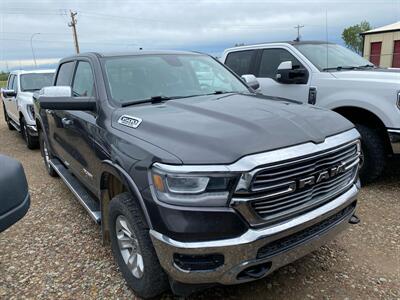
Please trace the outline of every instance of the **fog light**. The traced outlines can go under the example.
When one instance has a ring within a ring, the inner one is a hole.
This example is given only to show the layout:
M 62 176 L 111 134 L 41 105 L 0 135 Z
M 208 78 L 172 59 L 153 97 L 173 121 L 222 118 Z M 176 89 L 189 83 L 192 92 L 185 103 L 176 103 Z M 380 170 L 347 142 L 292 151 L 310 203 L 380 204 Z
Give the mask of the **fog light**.
M 194 255 L 181 254 L 174 254 L 173 258 L 175 265 L 184 270 L 191 271 L 200 271 L 211 270 L 215 269 L 224 264 L 224 256 L 221 254 Z

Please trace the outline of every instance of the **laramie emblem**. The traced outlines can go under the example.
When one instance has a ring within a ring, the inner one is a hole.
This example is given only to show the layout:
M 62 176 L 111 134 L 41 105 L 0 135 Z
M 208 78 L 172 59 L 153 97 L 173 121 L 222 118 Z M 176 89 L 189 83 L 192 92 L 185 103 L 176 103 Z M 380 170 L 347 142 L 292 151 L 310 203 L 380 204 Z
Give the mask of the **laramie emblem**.
M 135 117 L 134 117 L 127 115 L 123 115 L 118 119 L 118 123 L 125 126 L 133 128 L 136 128 L 141 124 L 142 120 L 142 119 Z

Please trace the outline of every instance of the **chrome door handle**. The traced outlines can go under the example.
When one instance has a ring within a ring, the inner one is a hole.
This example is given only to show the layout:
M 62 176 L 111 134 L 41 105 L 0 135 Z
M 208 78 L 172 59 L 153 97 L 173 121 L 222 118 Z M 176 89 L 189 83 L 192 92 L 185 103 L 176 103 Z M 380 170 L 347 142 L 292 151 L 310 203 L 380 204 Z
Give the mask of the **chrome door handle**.
M 65 126 L 69 126 L 73 124 L 73 121 L 67 118 L 62 118 L 62 120 L 61 120 L 63 125 Z

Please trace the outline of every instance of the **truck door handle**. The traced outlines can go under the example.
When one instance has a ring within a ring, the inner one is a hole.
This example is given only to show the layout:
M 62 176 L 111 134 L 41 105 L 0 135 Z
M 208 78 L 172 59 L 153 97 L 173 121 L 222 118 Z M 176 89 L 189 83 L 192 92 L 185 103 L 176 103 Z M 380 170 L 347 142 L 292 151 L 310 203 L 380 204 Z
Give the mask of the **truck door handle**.
M 73 123 L 73 121 L 67 118 L 62 118 L 62 120 L 61 120 L 63 125 L 66 126 L 71 126 Z
M 46 113 L 50 115 L 53 115 L 54 111 L 49 109 L 46 109 Z

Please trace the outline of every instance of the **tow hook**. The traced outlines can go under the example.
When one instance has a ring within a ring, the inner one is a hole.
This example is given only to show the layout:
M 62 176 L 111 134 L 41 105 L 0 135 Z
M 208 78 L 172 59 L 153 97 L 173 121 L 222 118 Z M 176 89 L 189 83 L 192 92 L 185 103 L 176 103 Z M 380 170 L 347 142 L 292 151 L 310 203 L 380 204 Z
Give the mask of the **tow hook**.
M 354 216 L 353 214 L 349 221 L 350 224 L 356 224 L 360 223 L 360 219 L 354 214 Z
M 258 279 L 264 276 L 270 269 L 272 265 L 271 261 L 266 263 L 263 263 L 258 265 L 252 266 L 247 268 L 238 274 L 237 279 L 241 280 L 244 279 Z

